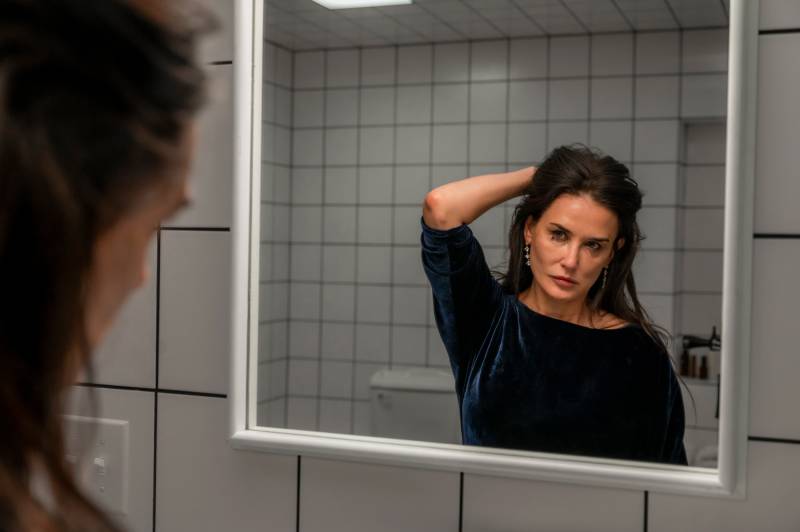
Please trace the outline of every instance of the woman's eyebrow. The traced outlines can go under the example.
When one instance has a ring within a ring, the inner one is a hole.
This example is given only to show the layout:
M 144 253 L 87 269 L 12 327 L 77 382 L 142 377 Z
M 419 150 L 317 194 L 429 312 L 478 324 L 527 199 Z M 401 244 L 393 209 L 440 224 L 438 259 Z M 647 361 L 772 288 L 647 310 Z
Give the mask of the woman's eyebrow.
M 559 224 L 552 221 L 550 224 L 570 235 L 573 233 L 570 230 Z M 609 242 L 610 240 L 609 238 L 601 237 L 590 237 L 585 240 L 591 240 L 599 242 Z

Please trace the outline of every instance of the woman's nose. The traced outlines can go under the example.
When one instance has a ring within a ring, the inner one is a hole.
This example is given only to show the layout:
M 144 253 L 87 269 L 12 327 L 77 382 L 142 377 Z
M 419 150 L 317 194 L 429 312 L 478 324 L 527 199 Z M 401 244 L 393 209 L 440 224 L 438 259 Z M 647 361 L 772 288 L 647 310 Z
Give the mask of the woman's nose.
M 569 246 L 566 251 L 565 255 L 562 259 L 562 263 L 566 268 L 570 269 L 574 269 L 578 266 L 579 252 L 579 246 Z

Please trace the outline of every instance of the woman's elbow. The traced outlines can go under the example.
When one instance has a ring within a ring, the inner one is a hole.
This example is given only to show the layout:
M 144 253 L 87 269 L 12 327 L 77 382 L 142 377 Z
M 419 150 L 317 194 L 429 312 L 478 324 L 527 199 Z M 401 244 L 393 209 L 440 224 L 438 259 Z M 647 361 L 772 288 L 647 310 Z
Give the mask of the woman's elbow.
M 441 191 L 437 189 L 433 189 L 426 194 L 423 204 L 423 221 L 431 228 L 444 230 L 461 225 L 452 218 L 447 207 Z

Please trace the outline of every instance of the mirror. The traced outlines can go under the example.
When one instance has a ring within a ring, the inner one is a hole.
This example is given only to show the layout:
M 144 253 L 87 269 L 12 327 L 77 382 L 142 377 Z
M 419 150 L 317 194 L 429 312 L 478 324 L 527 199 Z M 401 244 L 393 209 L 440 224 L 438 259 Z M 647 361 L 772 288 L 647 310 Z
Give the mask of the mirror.
M 261 166 L 237 193 L 251 206 L 249 254 L 249 297 L 238 280 L 238 298 L 259 302 L 249 315 L 248 396 L 235 407 L 234 426 L 246 401 L 249 435 L 257 439 L 325 433 L 340 442 L 388 443 L 399 449 L 446 449 L 537 459 L 549 456 L 539 448 L 462 445 L 461 419 L 451 363 L 437 327 L 431 287 L 423 269 L 420 246 L 422 206 L 427 191 L 470 176 L 500 174 L 541 163 L 554 148 L 581 142 L 625 164 L 645 196 L 636 220 L 645 236 L 632 267 L 638 296 L 649 315 L 673 337 L 669 349 L 685 413 L 682 442 L 689 468 L 717 470 L 720 456 L 720 418 L 738 409 L 739 400 L 723 389 L 740 362 L 723 364 L 721 355 L 739 348 L 720 345 L 734 333 L 723 328 L 723 258 L 749 265 L 746 250 L 724 248 L 726 197 L 739 198 L 730 188 L 732 171 L 726 168 L 730 10 L 739 4 L 715 1 L 640 6 L 635 3 L 416 1 L 409 5 L 329 10 L 310 0 L 262 0 L 252 8 L 264 27 L 252 53 L 257 64 L 251 88 L 256 118 L 253 152 Z M 492 270 L 507 270 L 508 233 L 517 197 L 497 205 L 468 225 Z M 600 463 L 609 455 L 576 454 L 566 447 L 547 449 L 556 458 Z M 665 460 L 632 461 L 628 465 L 668 468 Z M 755 16 L 738 5 L 743 21 Z M 739 240 L 741 226 L 726 229 Z M 635 437 L 621 445 L 636 448 Z M 234 340 L 235 358 L 242 343 Z

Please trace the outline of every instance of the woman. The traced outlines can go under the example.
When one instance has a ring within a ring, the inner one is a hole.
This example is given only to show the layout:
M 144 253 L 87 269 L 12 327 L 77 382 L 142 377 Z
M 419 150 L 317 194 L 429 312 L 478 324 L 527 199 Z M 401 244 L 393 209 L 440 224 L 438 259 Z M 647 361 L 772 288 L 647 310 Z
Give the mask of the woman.
M 146 279 L 145 252 L 161 222 L 186 203 L 186 177 L 193 146 L 193 117 L 204 99 L 204 74 L 194 58 L 195 40 L 210 27 L 207 14 L 178 7 L 176 0 L 3 0 L 0 4 L 0 295 L 0 461 L 0 531 L 115 530 L 116 526 L 79 491 L 65 459 L 61 420 L 67 389 L 89 362 L 91 351 L 98 344 L 125 298 Z
M 421 222 L 422 262 L 433 291 L 436 323 L 449 356 L 461 412 L 463 442 L 467 444 L 614 458 L 688 464 L 683 444 L 684 414 L 681 392 L 663 339 L 638 301 L 631 268 L 641 237 L 635 215 L 641 207 L 642 194 L 625 166 L 609 156 L 600 156 L 584 146 L 555 148 L 538 169 L 532 167 L 504 174 L 483 175 L 448 183 L 426 194 Z M 509 267 L 500 283 L 491 276 L 480 245 L 467 225 L 487 210 L 522 194 L 509 229 Z

